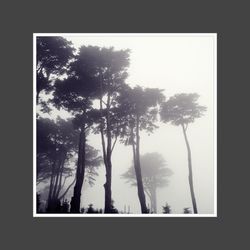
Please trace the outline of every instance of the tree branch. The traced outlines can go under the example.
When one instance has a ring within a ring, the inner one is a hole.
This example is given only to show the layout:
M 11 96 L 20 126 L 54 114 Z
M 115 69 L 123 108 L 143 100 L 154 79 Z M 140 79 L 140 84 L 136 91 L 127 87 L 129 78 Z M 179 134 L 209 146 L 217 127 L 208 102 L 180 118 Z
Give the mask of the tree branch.
M 107 103 L 102 100 L 101 100 L 104 105 L 107 106 Z
M 68 187 L 65 191 L 58 199 L 61 200 L 63 197 L 64 199 L 64 197 L 72 186 L 73 186 L 76 181 L 76 177 L 73 181 Z
M 117 135 L 113 143 L 111 150 L 111 155 L 112 153 L 114 148 L 117 141 L 118 136 Z

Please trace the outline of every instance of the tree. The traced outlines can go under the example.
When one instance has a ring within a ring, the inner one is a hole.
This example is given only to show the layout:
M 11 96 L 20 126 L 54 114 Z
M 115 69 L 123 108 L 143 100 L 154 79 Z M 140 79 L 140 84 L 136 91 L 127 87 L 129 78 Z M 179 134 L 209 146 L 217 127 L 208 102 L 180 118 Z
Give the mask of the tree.
M 93 208 L 93 204 L 89 204 L 88 206 L 89 206 L 86 213 L 96 213 L 95 209 Z
M 85 176 L 84 180 L 89 186 L 93 186 L 94 184 L 96 179 L 94 179 L 98 176 L 97 169 L 102 163 L 103 161 L 102 157 L 99 155 L 99 151 L 87 144 L 86 145 L 86 151 L 85 156 L 86 154 L 85 161 Z M 76 180 L 76 178 L 73 179 L 73 180 L 63 192 L 59 197 L 58 199 L 63 200 L 72 186 L 75 184 Z M 63 184 L 62 191 L 64 186 Z
M 38 174 L 37 178 L 39 182 L 46 182 L 50 179 L 48 198 L 48 212 L 59 212 L 55 210 L 56 204 L 58 204 L 58 200 L 63 200 L 70 188 L 74 185 L 76 178 L 73 181 L 65 190 L 64 187 L 67 179 L 72 176 L 75 171 L 70 165 L 74 164 L 74 157 L 77 150 L 77 143 L 78 133 L 73 129 L 72 118 L 67 121 L 60 118 L 55 122 L 49 119 L 40 118 L 37 122 L 38 124 L 38 137 L 37 141 L 38 145 L 37 150 Z M 97 169 L 102 162 L 102 158 L 99 154 L 99 151 L 86 143 L 86 181 L 89 185 L 94 186 L 95 178 L 98 174 Z
M 38 180 L 45 180 L 50 177 L 49 191 L 48 198 L 48 211 L 54 212 L 61 189 L 63 185 L 63 175 L 70 175 L 71 169 L 64 166 L 72 157 L 76 149 L 77 141 L 77 135 L 73 129 L 71 120 L 64 120 L 58 117 L 55 123 L 53 120 L 41 118 L 37 120 L 37 126 L 38 130 L 37 137 L 37 152 Z
M 78 134 L 79 141 L 78 142 L 78 157 L 76 173 L 76 179 L 73 196 L 71 200 L 71 212 L 76 213 L 80 213 L 80 206 L 81 194 L 82 186 L 84 181 L 86 162 L 86 138 L 89 129 L 92 124 L 92 121 L 88 114 L 91 108 L 91 101 L 88 95 L 84 85 L 85 82 L 81 79 L 73 77 L 68 78 L 68 79 L 55 83 L 55 92 L 53 101 L 57 107 L 62 107 L 71 112 L 74 116 L 73 121 L 74 127 Z
M 79 53 L 75 57 L 73 61 L 69 66 L 68 75 L 66 79 L 55 81 L 54 96 L 52 100 L 53 104 L 59 109 L 62 108 L 70 112 L 73 117 L 74 125 L 79 134 L 78 153 L 78 158 L 76 174 L 76 179 L 73 196 L 71 200 L 71 213 L 80 213 L 80 206 L 82 185 L 83 185 L 85 175 L 86 159 L 86 138 L 93 123 L 92 108 L 93 100 L 97 95 L 97 80 L 94 73 L 94 68 L 89 66 L 91 62 L 86 62 L 85 54 L 81 47 Z
M 171 212 L 171 208 L 168 204 L 167 202 L 165 206 L 163 206 L 163 213 L 166 214 L 170 214 Z
M 168 185 L 168 177 L 172 175 L 172 171 L 168 168 L 166 168 L 166 163 L 163 157 L 158 153 L 154 152 L 155 153 L 148 153 L 141 156 L 141 168 L 143 185 L 145 193 L 147 194 L 150 200 L 151 206 L 151 210 L 155 213 L 157 213 L 157 188 L 160 188 L 165 186 Z M 128 171 L 123 174 L 122 177 L 128 180 L 131 184 L 131 185 L 136 186 L 137 184 L 136 176 L 134 167 L 133 166 L 128 169 Z
M 75 69 L 80 71 L 84 69 L 87 70 L 90 75 L 95 78 L 98 83 L 96 90 L 98 94 L 97 99 L 99 103 L 99 108 L 95 114 L 96 122 L 97 126 L 95 131 L 101 134 L 103 157 L 106 173 L 106 181 L 104 185 L 105 193 L 105 204 L 104 213 L 112 213 L 113 210 L 112 205 L 112 190 L 111 186 L 112 180 L 112 154 L 117 138 L 114 132 L 116 130 L 113 122 L 114 118 L 114 109 L 117 104 L 117 98 L 119 91 L 124 84 L 124 82 L 127 76 L 127 68 L 129 64 L 129 51 L 125 50 L 115 51 L 114 48 L 102 48 L 95 46 L 90 46 L 86 47 L 84 46 L 80 48 L 81 59 L 79 67 Z
M 162 90 L 155 88 L 143 88 L 137 85 L 135 88 L 131 88 L 125 85 L 120 94 L 118 99 L 119 101 L 118 112 L 123 123 L 120 127 L 119 134 L 124 144 L 132 146 L 134 165 L 137 184 L 138 193 L 138 197 L 140 202 L 141 208 L 142 213 L 148 213 L 148 209 L 146 205 L 146 200 L 145 196 L 143 183 L 142 178 L 140 156 L 140 131 L 144 130 L 149 133 L 152 133 L 157 127 L 155 123 L 157 119 L 158 110 L 157 106 L 163 101 L 165 97 L 162 93 Z
M 182 128 L 183 133 L 187 149 L 188 157 L 189 183 L 194 213 L 197 214 L 198 212 L 195 195 L 194 191 L 193 180 L 192 163 L 191 154 L 191 150 L 187 136 L 187 129 L 189 124 L 194 122 L 198 118 L 202 116 L 206 110 L 206 107 L 200 106 L 197 102 L 199 95 L 195 93 L 191 94 L 186 94 L 177 94 L 169 99 L 168 101 L 163 103 L 161 107 L 161 120 L 166 123 L 170 122 L 174 125 L 179 126 L 179 124 Z
M 69 61 L 73 56 L 74 49 L 71 42 L 67 41 L 64 37 L 37 37 L 36 46 L 37 44 L 37 62 L 36 66 L 37 80 L 37 94 L 36 98 L 38 104 L 39 95 L 42 90 L 49 91 L 51 90 L 51 76 L 65 73 L 66 68 Z
M 184 208 L 183 211 L 184 214 L 191 214 L 191 212 L 190 208 Z

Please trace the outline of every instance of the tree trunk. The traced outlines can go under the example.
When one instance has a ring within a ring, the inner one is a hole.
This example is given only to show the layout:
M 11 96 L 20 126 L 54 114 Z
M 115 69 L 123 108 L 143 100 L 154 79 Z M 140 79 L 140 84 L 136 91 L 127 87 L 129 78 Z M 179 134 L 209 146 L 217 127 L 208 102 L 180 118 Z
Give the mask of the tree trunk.
M 134 167 L 135 167 L 136 180 L 137 180 L 138 195 L 141 207 L 141 212 L 144 213 L 148 213 L 148 209 L 146 205 L 146 201 L 143 184 L 141 171 L 140 160 L 140 145 L 139 126 L 139 118 L 137 115 L 136 120 L 136 136 L 135 161 Z
M 47 202 L 47 211 L 50 212 L 51 212 L 52 208 L 52 195 L 54 187 L 54 186 L 55 170 L 57 161 L 56 158 L 54 162 L 53 162 L 51 174 L 50 185 L 48 197 Z
M 105 117 L 107 122 L 106 126 L 107 132 L 107 148 L 106 146 L 104 134 L 104 124 L 103 117 L 104 119 L 103 112 L 103 97 L 102 99 L 103 93 L 103 83 L 102 74 L 100 74 L 100 99 L 99 97 L 100 105 L 100 112 L 101 116 L 100 127 L 101 139 L 102 145 L 103 157 L 106 173 L 106 181 L 104 185 L 105 196 L 104 213 L 111 213 L 112 211 L 112 197 L 111 188 L 112 170 L 111 155 L 112 151 L 111 140 L 111 134 L 109 120 L 110 96 L 108 93 L 107 109 L 107 113 Z
M 153 201 L 151 193 L 151 191 L 149 191 L 149 190 L 145 188 L 144 190 L 150 201 L 150 206 L 147 207 L 150 208 L 150 211 L 153 211 Z
M 78 160 L 77 166 L 76 177 L 76 183 L 75 183 L 73 196 L 71 200 L 71 205 L 70 212 L 73 213 L 80 213 L 81 193 L 83 183 L 84 179 L 85 169 L 85 154 L 86 138 L 85 123 L 81 129 L 79 140 Z
M 68 186 L 64 193 L 58 198 L 59 200 L 64 199 L 65 196 L 68 192 L 71 187 L 75 184 L 76 180 L 76 178 L 75 178 L 72 183 Z
M 112 213 L 112 192 L 111 188 L 112 174 L 112 165 L 110 160 L 108 158 L 108 164 L 106 168 L 106 183 L 104 184 L 105 192 L 105 207 L 104 212 L 107 213 Z
M 64 168 L 64 164 L 67 156 L 66 152 L 61 156 L 63 157 L 60 170 L 59 175 L 59 182 L 57 190 L 55 195 L 55 199 L 58 199 L 62 186 L 62 179 Z
M 112 140 L 110 118 L 110 94 L 108 94 L 107 105 L 107 113 L 106 118 L 107 128 L 107 137 L 106 164 L 106 183 L 104 184 L 105 192 L 105 205 L 104 212 L 107 213 L 112 213 L 112 191 L 111 187 L 112 179 L 112 163 L 111 159 L 112 149 Z
M 153 188 L 151 194 L 152 200 L 152 204 L 153 212 L 156 213 L 157 213 L 157 201 L 156 188 Z
M 52 196 L 52 200 L 55 200 L 56 198 L 56 194 L 57 192 L 59 179 L 60 173 L 61 168 L 63 160 L 62 157 L 62 155 L 59 160 L 59 163 L 57 167 L 56 174 L 55 184 L 54 184 Z
M 184 136 L 187 149 L 188 155 L 188 160 L 189 176 L 189 183 L 191 195 L 192 202 L 193 206 L 193 210 L 196 215 L 198 213 L 196 201 L 194 192 L 193 181 L 192 167 L 191 152 L 190 146 L 187 138 L 186 131 L 186 127 L 185 129 L 184 124 L 182 124 L 182 127 Z

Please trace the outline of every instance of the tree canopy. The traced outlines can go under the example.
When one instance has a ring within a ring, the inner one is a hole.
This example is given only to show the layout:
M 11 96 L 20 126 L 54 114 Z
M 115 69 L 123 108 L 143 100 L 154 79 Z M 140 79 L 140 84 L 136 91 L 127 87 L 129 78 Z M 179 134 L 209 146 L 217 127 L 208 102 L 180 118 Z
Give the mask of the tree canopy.
M 167 102 L 162 103 L 160 114 L 161 114 L 161 120 L 164 122 L 170 122 L 175 125 L 188 124 L 194 122 L 196 118 L 200 118 L 204 113 L 207 109 L 205 106 L 202 106 L 197 103 L 199 96 L 197 93 L 185 94 L 187 93 L 183 93 L 181 94 L 177 94 L 172 97 L 171 96 Z
M 141 164 L 142 176 L 145 189 L 149 190 L 154 187 L 158 187 L 160 188 L 165 186 L 168 185 L 169 181 L 168 177 L 170 177 L 173 173 L 171 169 L 167 168 L 167 164 L 165 160 L 162 156 L 162 155 L 156 152 L 152 152 L 154 153 L 147 153 L 141 156 Z M 133 165 L 124 174 L 122 174 L 122 178 L 126 179 L 129 184 L 130 182 L 132 186 L 137 186 L 135 172 Z
M 141 156 L 141 168 L 142 180 L 144 188 L 145 193 L 147 194 L 150 200 L 151 204 L 151 210 L 156 213 L 157 211 L 157 198 L 156 200 L 157 193 L 156 195 L 157 188 L 161 188 L 168 185 L 169 181 L 169 177 L 173 174 L 172 170 L 166 167 L 166 162 L 164 158 L 159 153 L 155 152 L 153 153 L 148 153 Z M 136 174 L 134 166 L 131 166 L 122 176 L 122 178 L 126 179 L 129 184 L 130 182 L 132 186 L 137 186 L 138 184 L 136 176 Z
M 68 63 L 73 57 L 73 53 L 75 50 L 71 42 L 62 37 L 37 37 L 37 61 L 36 65 L 37 77 L 37 102 L 38 100 L 39 94 L 42 90 L 49 91 L 51 90 L 51 81 L 50 77 L 54 74 L 54 75 L 63 74 L 66 72 Z

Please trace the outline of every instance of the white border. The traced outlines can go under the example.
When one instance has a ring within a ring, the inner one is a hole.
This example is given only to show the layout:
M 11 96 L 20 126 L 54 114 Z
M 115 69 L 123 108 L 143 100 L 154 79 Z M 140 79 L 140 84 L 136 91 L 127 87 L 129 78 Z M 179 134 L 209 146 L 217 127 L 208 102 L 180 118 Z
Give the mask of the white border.
M 33 33 L 33 217 L 217 217 L 217 33 Z M 127 36 L 136 37 L 164 37 L 168 36 L 183 37 L 214 37 L 214 86 L 213 84 L 214 92 L 214 125 L 213 129 L 214 141 L 214 156 L 213 154 L 214 162 L 214 214 L 69 214 L 50 214 L 44 213 L 40 214 L 36 213 L 36 175 L 37 177 L 36 158 L 37 153 L 36 146 L 36 81 L 36 36 L 63 36 L 86 37 L 101 37 L 105 36 L 110 37 L 114 36 L 129 37 Z

